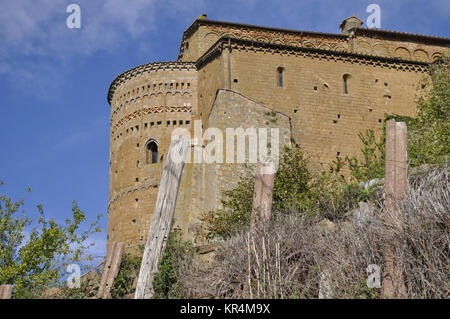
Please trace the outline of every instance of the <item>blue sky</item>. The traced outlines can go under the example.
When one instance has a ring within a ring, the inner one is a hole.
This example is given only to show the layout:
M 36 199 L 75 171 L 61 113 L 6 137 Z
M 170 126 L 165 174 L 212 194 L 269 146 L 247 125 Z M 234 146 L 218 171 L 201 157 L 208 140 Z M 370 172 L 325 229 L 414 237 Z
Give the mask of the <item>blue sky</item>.
M 294 0 L 284 1 L 234 0 L 221 1 L 205 0 L 69 0 L 2 0 L 0 14 L 0 178 L 4 183 L 0 191 L 15 199 L 25 196 L 26 209 L 29 215 L 37 216 L 36 204 L 43 204 L 46 215 L 61 222 L 71 214 L 71 201 L 76 200 L 92 222 L 97 214 L 103 214 L 102 227 L 105 232 L 94 237 L 96 244 L 91 253 L 101 256 L 105 254 L 108 191 L 109 111 L 106 95 L 110 83 L 118 74 L 131 67 L 152 61 L 167 61 L 176 59 L 183 30 L 187 28 L 198 15 L 206 13 L 209 19 L 311 31 L 339 33 L 338 26 L 343 19 L 354 14 L 365 22 L 368 16 L 366 9 L 369 4 L 376 3 L 381 7 L 381 27 L 384 29 L 449 37 L 450 0 L 393 0 L 387 1 L 343 0 Z M 81 29 L 69 29 L 66 25 L 66 7 L 73 2 L 81 7 Z M 28 185 L 34 190 L 25 195 Z

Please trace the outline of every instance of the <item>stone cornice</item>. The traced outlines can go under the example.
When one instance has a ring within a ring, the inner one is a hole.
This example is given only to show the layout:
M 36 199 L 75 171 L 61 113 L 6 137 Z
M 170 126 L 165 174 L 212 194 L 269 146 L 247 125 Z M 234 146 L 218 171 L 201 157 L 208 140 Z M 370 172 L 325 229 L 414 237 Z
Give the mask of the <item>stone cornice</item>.
M 179 51 L 178 60 L 180 60 L 182 56 L 182 51 L 185 43 L 188 38 L 198 29 L 200 25 L 204 25 L 221 26 L 240 29 L 255 30 L 260 30 L 270 32 L 274 32 L 288 34 L 292 34 L 310 36 L 323 36 L 331 38 L 347 39 L 346 35 L 332 33 L 328 33 L 308 31 L 296 30 L 261 26 L 221 21 L 202 19 L 197 19 L 184 31 Z
M 197 19 L 184 31 L 180 47 L 178 58 L 179 61 L 182 56 L 182 50 L 187 39 L 202 25 L 220 26 L 239 29 L 256 30 L 271 32 L 275 32 L 287 34 L 293 34 L 309 36 L 322 36 L 332 38 L 348 39 L 347 35 L 331 33 L 327 33 L 297 30 L 260 26 L 238 23 L 201 19 Z M 394 31 L 377 29 L 359 28 L 354 28 L 356 34 L 373 36 L 374 35 L 382 39 L 394 39 L 411 40 L 418 43 L 450 46 L 450 38 L 425 35 Z
M 111 204 L 112 204 L 121 197 L 126 194 L 145 189 L 149 189 L 151 187 L 157 188 L 159 185 L 158 183 L 150 182 L 151 183 L 147 183 L 136 186 L 132 186 L 124 189 L 120 191 L 108 201 L 108 210 Z
M 112 112 L 113 116 L 118 113 L 123 106 L 129 103 L 131 103 L 138 100 L 138 99 L 142 99 L 146 97 L 150 98 L 152 96 L 156 96 L 161 94 L 165 95 L 169 95 L 169 94 L 173 96 L 177 94 L 183 95 L 188 94 L 191 98 L 192 96 L 192 91 L 190 90 L 172 90 L 169 89 L 165 90 L 160 90 L 149 93 L 140 94 L 133 96 L 127 100 L 124 101 L 117 106 Z
M 260 51 L 285 54 L 293 54 L 329 60 L 338 60 L 353 63 L 364 64 L 390 68 L 394 68 L 398 70 L 426 72 L 428 70 L 429 64 L 425 62 L 414 61 L 410 60 L 404 60 L 397 58 L 384 57 L 354 53 L 319 49 L 285 45 L 279 44 L 261 42 L 243 39 L 239 39 L 227 37 L 222 37 L 196 61 L 197 70 L 201 68 L 217 55 L 221 53 L 222 49 L 227 45 L 229 40 L 232 45 L 232 50 L 247 50 Z
M 157 106 L 155 107 L 150 107 L 141 109 L 134 112 L 128 115 L 121 119 L 113 126 L 111 121 L 111 135 L 114 135 L 118 128 L 127 122 L 135 118 L 138 118 L 144 115 L 167 112 L 165 113 L 178 113 L 182 112 L 184 113 L 188 113 L 192 112 L 192 106 Z
M 350 31 L 354 31 L 356 36 L 363 36 L 376 37 L 383 40 L 394 39 L 407 40 L 423 44 L 440 45 L 450 47 L 450 39 L 448 38 L 433 36 L 417 34 L 395 31 L 378 29 L 360 28 L 355 28 Z
M 107 96 L 108 103 L 111 104 L 112 97 L 116 89 L 119 85 L 132 78 L 136 76 L 144 73 L 162 71 L 167 71 L 184 70 L 188 71 L 192 70 L 196 70 L 194 63 L 190 62 L 185 62 L 171 61 L 169 62 L 153 62 L 141 65 L 128 70 L 122 73 L 115 78 L 110 85 Z

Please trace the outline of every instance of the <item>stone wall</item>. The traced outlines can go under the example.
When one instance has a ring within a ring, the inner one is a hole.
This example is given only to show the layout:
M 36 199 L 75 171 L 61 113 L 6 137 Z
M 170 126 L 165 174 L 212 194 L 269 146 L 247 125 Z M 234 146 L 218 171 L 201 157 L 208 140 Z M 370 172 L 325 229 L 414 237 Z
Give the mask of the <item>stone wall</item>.
M 187 128 L 194 135 L 194 120 L 202 120 L 202 131 L 212 127 L 221 129 L 243 127 L 268 128 L 279 127 L 282 146 L 293 142 L 302 146 L 306 153 L 319 163 L 330 164 L 337 156 L 358 155 L 361 145 L 357 134 L 369 128 L 380 134 L 383 120 L 387 114 L 415 115 L 415 97 L 430 88 L 421 85 L 421 80 L 427 77 L 428 63 L 439 58 L 448 51 L 450 43 L 448 39 L 361 28 L 347 30 L 348 34 L 330 34 L 261 27 L 207 20 L 205 16 L 201 16 L 183 33 L 178 62 L 161 62 L 144 64 L 124 72 L 113 81 L 108 92 L 108 100 L 111 105 L 110 165 L 110 184 L 108 210 L 108 242 L 121 241 L 131 246 L 145 243 L 158 192 L 163 159 L 169 147 L 172 130 L 179 127 Z M 202 212 L 219 209 L 222 191 L 235 186 L 242 164 L 186 164 L 182 177 L 174 221 L 183 231 L 186 238 L 193 238 Z M 158 144 L 158 162 L 153 164 L 149 160 L 146 147 L 149 140 Z M 191 150 L 205 147 L 203 141 L 192 145 Z M 282 70 L 282 84 L 280 87 L 278 70 Z
M 396 57 L 402 59 L 430 62 L 434 61 L 443 55 L 449 48 L 449 39 L 373 29 L 357 28 L 350 35 L 279 29 L 201 19 L 194 22 L 186 32 L 183 38 L 179 57 L 179 61 L 196 61 L 217 41 L 222 37 L 228 37 L 268 43 L 343 52 L 356 53 L 386 57 Z
M 386 60 L 382 61 L 355 55 L 328 54 L 314 51 L 280 49 L 275 47 L 256 46 L 250 43 L 233 42 L 231 57 L 231 89 L 275 111 L 281 112 L 292 118 L 292 135 L 295 142 L 303 147 L 308 154 L 321 163 L 331 163 L 338 154 L 343 157 L 359 153 L 361 145 L 357 134 L 370 128 L 379 134 L 386 114 L 415 115 L 415 99 L 422 89 L 420 85 L 421 80 L 427 77 L 427 66 L 423 64 Z M 199 98 L 199 112 L 205 114 L 210 109 L 210 103 Z M 283 69 L 283 87 L 278 86 L 278 67 Z M 225 61 L 227 54 L 225 50 L 220 54 Z M 347 94 L 345 91 L 344 76 L 347 83 Z M 199 77 L 199 87 L 202 88 L 202 79 Z M 226 73 L 227 62 L 223 66 Z
M 245 130 L 255 127 L 257 134 L 259 129 L 264 128 L 268 130 L 268 144 L 269 148 L 275 144 L 271 142 L 270 129 L 275 128 L 279 130 L 277 143 L 280 151 L 291 144 L 291 125 L 289 117 L 279 112 L 274 112 L 270 109 L 235 92 L 227 90 L 218 90 L 212 107 L 208 117 L 209 128 L 217 128 L 222 134 L 223 147 L 222 151 L 222 162 L 216 163 L 196 163 L 186 165 L 182 177 L 175 217 L 175 224 L 182 229 L 185 237 L 190 239 L 194 238 L 202 213 L 221 208 L 222 192 L 237 185 L 239 175 L 245 172 L 247 166 L 254 170 L 254 163 L 249 163 L 248 152 L 249 138 L 246 139 L 246 148 L 245 163 L 237 163 L 237 158 L 235 152 L 235 161 L 227 164 L 226 157 L 226 128 L 241 128 Z M 198 146 L 204 150 L 208 140 Z M 234 152 L 238 151 L 235 140 L 234 145 Z M 271 155 L 269 150 L 267 155 Z
M 170 136 L 173 129 L 183 127 L 190 129 L 192 121 L 192 116 L 196 114 L 197 102 L 197 74 L 195 66 L 191 63 L 158 63 L 145 65 L 126 72 L 118 77 L 111 85 L 114 89 L 111 98 L 110 172 L 110 190 L 108 210 L 108 244 L 113 241 L 121 241 L 129 245 L 141 243 L 145 243 L 151 218 L 156 201 L 161 174 L 162 162 L 170 144 Z M 146 149 L 148 141 L 155 141 L 158 146 L 158 162 L 153 164 Z M 129 75 L 130 71 L 135 73 Z

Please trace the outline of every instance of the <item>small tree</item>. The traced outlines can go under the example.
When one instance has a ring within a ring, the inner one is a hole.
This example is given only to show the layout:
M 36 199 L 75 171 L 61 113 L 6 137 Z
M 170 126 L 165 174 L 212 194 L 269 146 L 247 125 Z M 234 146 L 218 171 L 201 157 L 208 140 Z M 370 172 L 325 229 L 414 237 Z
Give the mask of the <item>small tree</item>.
M 86 231 L 79 231 L 80 225 L 86 218 L 85 214 L 79 208 L 75 201 L 72 205 L 72 218 L 67 218 L 64 225 L 60 225 L 53 219 L 46 219 L 42 205 L 38 205 L 38 218 L 35 222 L 36 226 L 28 234 L 27 227 L 33 224 L 32 219 L 25 215 L 23 199 L 15 202 L 1 193 L 0 198 L 0 284 L 11 284 L 15 285 L 14 298 L 31 298 L 37 296 L 44 288 L 57 285 L 65 274 L 66 267 L 71 263 L 86 261 L 92 258 L 84 252 L 94 243 L 88 244 L 87 240 L 91 234 L 102 231 L 97 225 L 102 215 L 97 215 L 97 220 L 90 225 Z
M 424 80 L 423 86 L 431 86 L 426 95 L 420 97 L 417 102 L 418 116 L 416 125 L 413 125 L 408 132 L 408 154 L 411 165 L 416 166 L 426 163 L 443 163 L 450 154 L 450 58 L 448 55 L 439 63 L 432 65 L 430 69 L 431 79 Z

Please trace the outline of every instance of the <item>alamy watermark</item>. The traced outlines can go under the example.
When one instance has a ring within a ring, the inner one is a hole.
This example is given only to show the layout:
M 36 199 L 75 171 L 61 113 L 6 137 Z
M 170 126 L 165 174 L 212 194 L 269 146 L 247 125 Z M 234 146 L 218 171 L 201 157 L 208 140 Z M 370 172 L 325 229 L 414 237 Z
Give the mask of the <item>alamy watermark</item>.
M 194 136 L 191 138 L 191 132 L 186 128 L 177 128 L 172 131 L 172 140 L 178 136 L 185 136 L 190 142 L 191 146 L 188 151 L 185 161 L 187 163 L 204 163 L 208 164 L 215 163 L 239 163 L 273 162 L 275 171 L 277 169 L 279 161 L 279 128 L 257 128 L 251 127 L 245 129 L 241 127 L 237 128 L 226 128 L 224 132 L 217 128 L 208 128 L 203 132 L 201 120 L 194 120 Z M 178 154 L 171 154 L 172 161 L 178 163 L 183 160 Z
M 71 14 L 66 18 L 66 24 L 69 29 L 77 28 L 81 28 L 81 9 L 79 5 L 77 4 L 71 4 L 67 6 L 66 11 L 66 12 Z
M 368 276 L 366 283 L 368 287 L 372 289 L 377 288 L 381 288 L 381 271 L 380 266 L 379 266 L 375 264 L 370 264 L 366 269 Z
M 368 28 L 381 28 L 381 9 L 379 5 L 377 4 L 371 4 L 366 8 L 366 12 L 371 14 L 367 17 L 366 23 Z
M 69 264 L 66 269 L 66 272 L 70 274 L 66 280 L 66 283 L 69 288 L 80 288 L 81 284 L 81 269 L 79 265 L 75 264 Z

